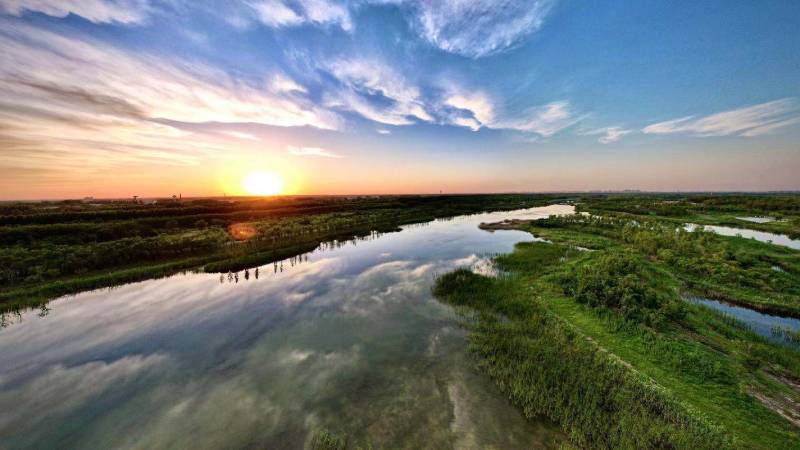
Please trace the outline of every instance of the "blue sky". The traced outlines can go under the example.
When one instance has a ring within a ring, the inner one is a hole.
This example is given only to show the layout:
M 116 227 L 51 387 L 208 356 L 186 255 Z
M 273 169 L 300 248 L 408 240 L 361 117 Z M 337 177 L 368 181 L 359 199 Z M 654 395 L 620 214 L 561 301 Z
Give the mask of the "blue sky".
M 499 0 L 367 0 L 344 2 L 329 0 L 154 1 L 142 0 L 0 0 L 0 144 L 0 198 L 187 194 L 210 195 L 234 191 L 236 183 L 248 170 L 273 170 L 286 180 L 289 193 L 485 192 L 614 189 L 677 190 L 800 190 L 800 1 L 655 1 Z

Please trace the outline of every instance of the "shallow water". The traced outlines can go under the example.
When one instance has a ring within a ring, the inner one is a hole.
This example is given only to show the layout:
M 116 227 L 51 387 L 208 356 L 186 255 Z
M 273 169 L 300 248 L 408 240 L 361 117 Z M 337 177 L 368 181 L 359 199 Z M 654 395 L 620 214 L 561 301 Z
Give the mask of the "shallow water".
M 0 448 L 304 448 L 312 432 L 322 428 L 348 436 L 351 442 L 370 443 L 377 448 L 499 448 L 552 448 L 559 444 L 563 436 L 551 423 L 526 421 L 487 378 L 476 371 L 466 351 L 465 333 L 453 311 L 430 296 L 434 275 L 464 266 L 484 271 L 489 255 L 512 250 L 514 243 L 533 238 L 520 231 L 485 232 L 476 227 L 481 222 L 572 212 L 570 205 L 478 215 L 404 227 L 403 231 L 357 241 L 327 245 L 306 255 L 233 275 L 185 274 L 84 293 L 52 301 L 45 317 L 32 310 L 0 332 Z
M 761 217 L 736 217 L 736 219 L 755 223 L 767 223 L 774 222 L 776 219 L 773 217 L 767 217 L 763 216 Z
M 750 239 L 751 238 L 758 241 L 787 247 L 800 250 L 800 240 L 792 239 L 785 235 L 760 231 L 741 228 L 723 226 L 705 225 L 703 228 L 721 235 L 728 236 L 739 236 Z M 689 231 L 693 231 L 701 226 L 694 224 L 686 224 L 685 229 Z
M 702 305 L 729 315 L 745 323 L 754 332 L 772 341 L 795 347 L 800 347 L 800 343 L 787 340 L 783 336 L 773 333 L 773 328 L 778 327 L 796 332 L 800 332 L 800 319 L 788 317 L 783 317 L 764 313 L 748 308 L 714 300 L 698 297 L 686 297 L 689 302 Z

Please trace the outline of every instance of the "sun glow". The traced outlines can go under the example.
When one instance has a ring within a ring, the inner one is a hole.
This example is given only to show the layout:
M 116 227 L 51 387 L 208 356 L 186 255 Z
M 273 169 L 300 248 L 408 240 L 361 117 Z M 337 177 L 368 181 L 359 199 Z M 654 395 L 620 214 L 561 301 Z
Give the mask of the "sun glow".
M 245 192 L 252 195 L 277 195 L 282 193 L 284 188 L 284 183 L 281 177 L 277 174 L 273 172 L 261 171 L 255 171 L 247 174 L 243 179 L 241 185 Z

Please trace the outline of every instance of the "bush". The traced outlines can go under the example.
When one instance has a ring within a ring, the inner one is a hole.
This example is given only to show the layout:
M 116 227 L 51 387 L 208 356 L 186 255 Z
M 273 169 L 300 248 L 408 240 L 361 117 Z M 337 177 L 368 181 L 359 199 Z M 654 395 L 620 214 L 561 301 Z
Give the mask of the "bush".
M 684 308 L 680 300 L 661 289 L 653 281 L 655 274 L 650 273 L 643 260 L 635 254 L 624 252 L 616 252 L 596 256 L 592 260 L 578 266 L 572 266 L 559 280 L 564 292 L 579 302 L 594 307 L 603 307 L 618 311 L 627 319 L 653 326 L 659 325 L 666 319 L 674 320 L 683 317 Z

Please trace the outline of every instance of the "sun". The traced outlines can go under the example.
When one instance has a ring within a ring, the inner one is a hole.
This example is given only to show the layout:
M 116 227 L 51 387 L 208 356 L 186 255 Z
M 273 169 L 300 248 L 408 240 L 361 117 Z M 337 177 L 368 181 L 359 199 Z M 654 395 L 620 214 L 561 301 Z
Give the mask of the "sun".
M 284 187 L 284 183 L 281 177 L 277 174 L 273 172 L 263 171 L 253 171 L 246 175 L 243 179 L 241 184 L 244 191 L 249 194 L 254 195 L 277 195 L 283 192 Z

